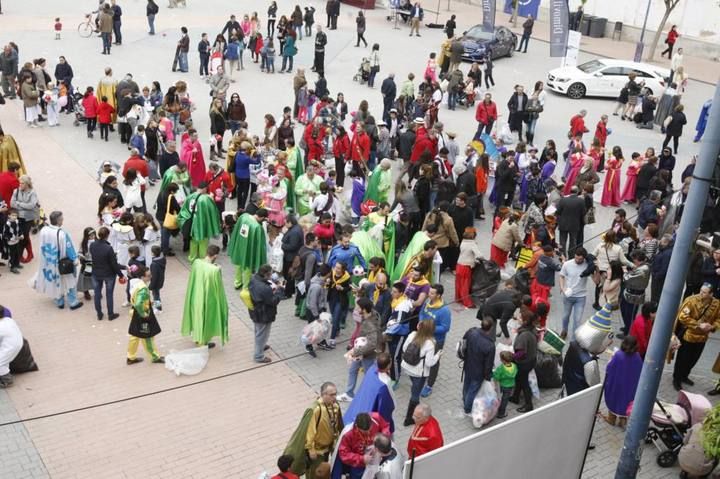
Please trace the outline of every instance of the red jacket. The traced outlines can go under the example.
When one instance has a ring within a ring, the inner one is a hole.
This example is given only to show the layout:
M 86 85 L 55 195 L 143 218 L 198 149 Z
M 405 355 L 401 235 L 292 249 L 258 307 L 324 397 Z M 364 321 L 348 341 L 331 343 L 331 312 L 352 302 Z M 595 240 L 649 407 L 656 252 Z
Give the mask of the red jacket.
M 346 161 L 348 159 L 350 150 L 350 140 L 348 135 L 344 135 L 344 136 L 336 138 L 333 144 L 333 153 L 334 157 L 339 158 L 341 155 Z
M 311 123 L 304 129 L 304 138 L 308 148 L 307 161 L 313 160 L 322 160 L 324 152 L 324 144 L 323 144 L 326 133 L 325 127 L 315 125 Z M 313 138 L 313 128 L 317 126 L 317 134 L 315 138 Z
M 595 138 L 599 140 L 601 146 L 605 147 L 606 142 L 608 134 L 607 127 L 605 123 L 601 119 L 597 124 L 595 132 Z
M 112 114 L 115 113 L 115 108 L 107 102 L 100 102 L 97 108 L 97 112 L 98 122 L 101 124 L 108 124 L 112 123 Z
M 133 168 L 137 171 L 137 173 L 147 180 L 149 177 L 149 169 L 147 161 L 141 157 L 137 156 L 131 156 L 125 163 L 123 167 L 122 173 L 123 177 L 126 176 L 128 169 Z M 141 191 L 145 191 L 145 185 L 142 184 Z
M 371 412 L 370 415 L 372 420 L 370 431 L 366 433 L 361 431 L 355 426 L 342 437 L 339 447 L 339 456 L 342 463 L 348 466 L 355 467 L 365 467 L 364 456 L 366 449 L 373 444 L 375 436 L 379 433 L 390 435 L 390 425 L 376 412 Z
M 0 196 L 5 202 L 8 209 L 11 205 L 11 198 L 14 191 L 16 189 L 19 187 L 19 180 L 17 176 L 11 172 L 7 171 L 0 174 Z
M 416 458 L 443 446 L 444 443 L 442 433 L 439 424 L 435 418 L 431 416 L 427 422 L 421 426 L 416 425 L 408 442 L 408 457 L 411 457 L 414 449 Z
M 332 222 L 328 227 L 321 223 L 317 223 L 313 228 L 313 232 L 323 245 L 332 245 L 334 241 L 335 233 L 335 228 Z
M 571 118 L 570 123 L 570 127 L 572 138 L 579 134 L 581 135 L 589 131 L 585 126 L 584 119 L 581 115 L 577 114 Z
M 431 156 L 434 158 L 437 154 L 438 150 L 437 146 L 438 142 L 437 138 L 432 139 L 428 136 L 426 130 L 421 136 L 419 129 L 416 139 L 411 155 L 410 161 L 414 163 L 418 162 L 422 153 L 426 150 L 430 151 Z
M 96 118 L 98 113 L 98 102 L 96 97 L 92 94 L 83 98 L 81 102 L 84 109 L 84 114 L 85 118 Z
M 498 115 L 497 112 L 497 108 L 495 102 L 490 101 L 490 104 L 486 104 L 482 100 L 478 105 L 475 116 L 476 120 L 480 123 L 486 125 L 493 121 L 497 120 Z
M 676 41 L 680 34 L 676 31 L 671 29 L 668 33 L 667 38 L 667 43 L 673 45 Z
M 368 161 L 369 157 L 370 149 L 370 139 L 366 132 L 362 132 L 354 135 L 352 140 L 350 144 L 350 156 L 352 160 L 357 162 L 364 161 Z
M 284 473 L 275 475 L 270 479 L 299 479 L 299 477 L 293 473 L 288 471 Z
M 637 351 L 644 359 L 648 346 L 653 324 L 651 320 L 645 318 L 642 314 L 638 314 L 631 325 L 630 331 L 630 335 L 633 335 L 637 340 Z
M 221 170 L 218 174 L 213 172 L 212 170 L 208 169 L 206 173 L 205 180 L 208 184 L 208 192 L 211 196 L 215 197 L 215 190 L 221 189 L 225 192 L 232 192 L 232 183 L 229 174 L 225 170 Z

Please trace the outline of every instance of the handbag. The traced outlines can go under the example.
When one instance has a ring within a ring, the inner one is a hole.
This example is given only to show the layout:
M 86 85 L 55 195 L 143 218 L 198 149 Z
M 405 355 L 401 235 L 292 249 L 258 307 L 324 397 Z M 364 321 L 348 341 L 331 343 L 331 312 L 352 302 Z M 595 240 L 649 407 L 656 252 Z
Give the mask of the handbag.
M 595 209 L 596 208 L 592 207 L 585 213 L 584 221 L 585 225 L 588 225 L 593 224 L 596 222 L 595 215 Z
M 166 212 L 163 222 L 163 227 L 169 230 L 178 230 L 178 223 L 177 219 L 178 215 L 177 213 L 173 214 L 170 213 L 171 199 L 174 198 L 174 195 L 169 195 L 167 199 L 167 203 Z
M 544 108 L 537 98 L 531 98 L 528 103 L 526 109 L 527 112 L 534 113 L 542 113 Z
M 74 273 L 74 261 L 67 257 L 60 258 L 60 244 L 59 237 L 60 229 L 58 229 L 57 234 L 58 256 L 58 271 L 60 275 L 65 275 Z

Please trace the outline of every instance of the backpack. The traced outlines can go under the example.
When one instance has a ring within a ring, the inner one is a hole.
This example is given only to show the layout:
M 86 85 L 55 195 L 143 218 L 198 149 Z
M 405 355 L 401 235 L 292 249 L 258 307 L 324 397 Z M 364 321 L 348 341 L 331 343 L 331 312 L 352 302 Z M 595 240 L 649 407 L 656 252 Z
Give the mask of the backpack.
M 421 350 L 420 346 L 415 341 L 411 341 L 403 353 L 402 358 L 408 365 L 414 366 L 418 365 L 421 361 Z
M 456 343 L 456 352 L 457 358 L 461 361 L 465 361 L 467 357 L 467 341 L 466 337 L 464 337 Z

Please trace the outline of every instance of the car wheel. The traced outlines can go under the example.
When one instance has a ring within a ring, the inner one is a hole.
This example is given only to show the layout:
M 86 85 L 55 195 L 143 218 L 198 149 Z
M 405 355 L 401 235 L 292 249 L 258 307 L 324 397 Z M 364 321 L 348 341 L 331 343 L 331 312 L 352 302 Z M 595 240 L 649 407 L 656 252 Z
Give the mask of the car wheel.
M 515 51 L 516 47 L 514 43 L 512 44 L 510 44 L 509 49 L 507 55 L 509 57 L 513 57 L 513 55 Z
M 580 99 L 584 97 L 586 93 L 586 87 L 581 83 L 574 83 L 569 86 L 567 92 L 567 96 L 573 99 Z
M 653 91 L 649 88 L 646 88 L 646 91 L 649 96 L 652 96 L 653 95 Z

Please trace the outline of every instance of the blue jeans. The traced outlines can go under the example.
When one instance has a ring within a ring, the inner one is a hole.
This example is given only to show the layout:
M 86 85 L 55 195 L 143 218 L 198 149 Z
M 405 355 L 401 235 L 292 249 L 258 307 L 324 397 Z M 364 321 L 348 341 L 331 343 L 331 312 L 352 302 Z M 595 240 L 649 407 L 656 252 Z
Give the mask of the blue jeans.
M 110 53 L 111 45 L 111 34 L 110 32 L 106 33 L 102 32 L 101 35 L 102 40 L 103 44 L 103 53 Z
M 113 24 L 113 30 L 115 38 L 115 42 L 119 44 L 123 43 L 122 42 L 121 25 L 121 21 L 114 21 Z
M 287 69 L 288 72 L 292 71 L 293 67 L 293 57 L 291 56 L 283 56 L 283 58 L 281 70 L 285 71 L 286 69 L 286 64 L 287 66 L 288 64 Z
M 458 92 L 456 91 L 452 91 L 448 93 L 448 107 L 450 110 L 454 110 L 457 103 L 458 96 Z
M 148 15 L 147 16 L 148 24 L 150 29 L 149 33 L 152 34 L 156 33 L 155 32 L 154 26 L 155 16 L 154 14 L 150 14 Z
M 303 32 L 303 26 L 301 25 L 294 25 L 294 29 L 295 29 L 299 40 L 302 40 L 303 36 L 302 34 Z
M 335 339 L 339 331 L 341 324 L 345 321 L 348 311 L 348 307 L 344 305 L 339 301 L 333 301 L 330 305 L 332 317 L 332 324 L 331 339 Z
M 501 393 L 501 397 L 499 409 L 497 414 L 500 416 L 505 415 L 507 405 L 511 396 L 512 396 L 514 391 L 514 387 L 500 387 Z
M 562 327 L 563 331 L 568 331 L 569 324 L 571 313 L 572 315 L 573 324 L 572 331 L 573 331 L 580 325 L 586 301 L 586 297 L 572 297 L 568 298 L 563 295 L 563 307 Z
M 531 119 L 529 123 L 527 123 L 526 136 L 529 135 L 532 137 L 534 135 L 537 122 L 538 122 L 539 117 L 536 117 Z
M 463 400 L 464 412 L 470 414 L 474 400 L 478 393 L 483 383 L 483 379 L 471 379 L 467 374 L 464 376 L 463 387 Z
M 410 376 L 411 382 L 411 395 L 410 400 L 416 402 L 420 402 L 420 394 L 425 384 L 427 377 L 418 377 Z
M 187 52 L 179 52 L 178 57 L 179 68 L 181 72 L 188 72 L 188 61 Z
M 96 312 L 98 316 L 103 314 L 101 305 L 103 284 L 105 286 L 106 302 L 108 315 L 112 315 L 114 312 L 113 296 L 116 278 L 114 277 L 107 277 L 99 278 L 94 276 L 92 277 L 94 288 L 94 303 Z
M 167 255 L 170 249 L 170 241 L 171 231 L 164 227 L 161 227 L 161 240 L 160 244 L 163 255 Z
M 254 331 L 255 335 L 254 340 L 254 361 L 259 362 L 263 360 L 265 356 L 264 349 L 268 341 L 271 329 L 272 323 L 262 323 L 254 322 Z
M 364 358 L 358 361 L 354 361 L 349 365 L 348 378 L 348 383 L 346 391 L 346 394 L 351 397 L 354 397 L 355 386 L 356 386 L 359 368 L 362 367 L 367 374 L 368 369 L 374 364 L 375 360 L 374 358 L 368 359 Z

